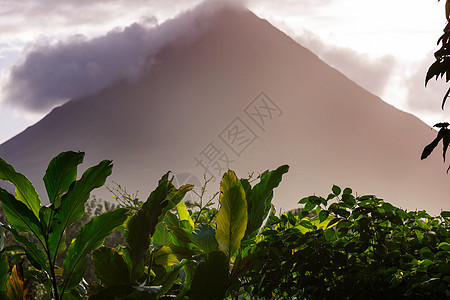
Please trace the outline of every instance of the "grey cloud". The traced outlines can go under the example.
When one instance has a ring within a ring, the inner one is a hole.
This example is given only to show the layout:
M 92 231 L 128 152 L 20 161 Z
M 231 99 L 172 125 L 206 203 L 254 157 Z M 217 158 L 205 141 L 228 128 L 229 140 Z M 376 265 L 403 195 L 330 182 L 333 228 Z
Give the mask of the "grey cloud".
M 56 44 L 49 43 L 36 45 L 30 48 L 22 62 L 12 68 L 9 79 L 4 88 L 5 95 L 3 99 L 7 103 L 19 106 L 29 111 L 44 112 L 71 99 L 81 97 L 98 91 L 108 86 L 117 80 L 124 78 L 131 80 L 136 80 L 151 63 L 156 53 L 165 45 L 176 42 L 181 43 L 186 42 L 202 32 L 208 22 L 194 22 L 199 15 L 206 16 L 202 20 L 207 20 L 220 7 L 224 4 L 220 1 L 209 1 L 178 17 L 167 21 L 159 26 L 153 27 L 148 27 L 140 23 L 135 23 L 123 29 L 116 29 L 103 36 L 89 40 L 82 36 L 74 36 L 67 40 Z
M 396 65 L 396 61 L 393 55 L 388 55 L 374 59 L 365 54 L 360 53 L 349 48 L 345 48 L 332 45 L 328 45 L 322 40 L 310 32 L 306 32 L 302 35 L 297 37 L 297 41 L 304 46 L 312 51 L 327 63 L 341 72 L 349 78 L 370 92 L 381 97 L 393 73 Z

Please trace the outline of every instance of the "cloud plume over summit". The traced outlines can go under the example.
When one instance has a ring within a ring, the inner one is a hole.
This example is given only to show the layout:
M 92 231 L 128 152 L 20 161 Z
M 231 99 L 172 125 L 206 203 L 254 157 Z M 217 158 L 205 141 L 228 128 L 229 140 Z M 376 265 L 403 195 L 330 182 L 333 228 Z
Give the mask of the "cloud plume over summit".
M 45 112 L 72 99 L 82 97 L 99 91 L 122 79 L 131 80 L 137 80 L 154 62 L 155 56 L 164 46 L 176 43 L 187 43 L 203 32 L 208 25 L 208 21 L 214 13 L 225 5 L 238 9 L 242 8 L 241 1 L 236 1 L 226 4 L 222 1 L 207 1 L 197 7 L 159 25 L 156 19 L 151 17 L 123 28 L 117 28 L 100 37 L 89 39 L 81 35 L 75 35 L 62 42 L 55 43 L 43 42 L 30 46 L 28 50 L 20 62 L 12 67 L 8 79 L 2 88 L 4 92 L 2 101 L 35 112 Z

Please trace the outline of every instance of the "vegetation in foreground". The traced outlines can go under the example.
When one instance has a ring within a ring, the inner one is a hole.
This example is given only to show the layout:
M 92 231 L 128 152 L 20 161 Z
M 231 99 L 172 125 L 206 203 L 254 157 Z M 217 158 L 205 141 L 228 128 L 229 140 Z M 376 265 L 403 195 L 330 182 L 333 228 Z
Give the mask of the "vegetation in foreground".
M 94 211 L 87 201 L 92 190 L 103 185 L 113 169 L 111 162 L 106 160 L 89 169 L 77 180 L 77 166 L 83 162 L 84 152 L 63 152 L 50 162 L 44 178 L 50 205 L 42 206 L 33 186 L 26 178 L 0 158 L 0 178 L 16 185 L 16 196 L 0 188 L 0 200 L 7 222 L 2 223 L 0 243 L 0 299 L 182 299 L 376 299 L 380 298 L 443 299 L 450 296 L 450 212 L 444 211 L 434 218 L 423 211 L 407 212 L 371 195 L 354 196 L 351 189 L 334 186 L 327 197 L 310 196 L 298 201 L 303 205 L 300 209 L 276 216 L 271 203 L 276 188 L 289 167 L 285 165 L 271 171 L 265 171 L 254 181 L 237 177 L 233 171 L 226 172 L 221 180 L 218 210 L 212 206 L 212 199 L 202 204 L 204 192 L 200 194 L 200 202 L 187 207 L 183 198 L 194 186 L 175 187 L 167 172 L 144 203 L 124 192 L 115 195 L 120 199 L 118 207 L 105 207 L 111 209 L 87 220 L 84 206 Z M 114 232 L 116 243 L 105 243 L 105 239 Z M 6 236 L 11 236 L 15 241 L 5 243 Z

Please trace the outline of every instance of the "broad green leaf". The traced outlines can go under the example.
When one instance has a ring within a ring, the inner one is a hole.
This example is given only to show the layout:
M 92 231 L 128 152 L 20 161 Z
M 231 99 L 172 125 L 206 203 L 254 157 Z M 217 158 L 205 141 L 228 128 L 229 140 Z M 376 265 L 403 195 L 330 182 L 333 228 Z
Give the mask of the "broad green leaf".
M 193 235 L 191 231 L 183 227 L 171 226 L 169 226 L 168 229 L 170 229 L 176 237 L 176 240 L 181 244 L 173 243 L 178 246 L 183 246 L 183 244 L 190 243 L 196 244 L 194 243 L 196 243 L 194 239 L 193 240 Z
M 218 244 L 216 240 L 214 228 L 211 227 L 207 225 L 198 228 L 194 230 L 193 236 L 193 240 L 194 240 L 196 245 L 200 248 L 206 253 L 212 252 L 214 251 L 218 251 Z
M 247 203 L 245 197 L 245 193 L 241 183 L 233 171 L 229 170 L 223 177 L 220 186 L 220 191 L 219 202 L 221 206 L 217 215 L 216 222 L 217 227 L 215 234 L 220 250 L 224 252 L 229 260 L 235 252 L 239 249 L 241 241 L 245 233 L 247 225 Z
M 180 201 L 176 206 L 178 214 L 180 220 L 187 220 L 193 229 L 195 227 L 194 223 L 188 211 L 184 202 L 182 201 Z
M 227 257 L 220 251 L 216 251 L 208 254 L 205 262 L 201 262 L 197 268 L 192 282 L 189 299 L 204 300 L 220 300 L 224 298 L 227 287 L 229 275 L 229 266 Z
M 47 259 L 45 255 L 42 251 L 38 249 L 36 244 L 32 242 L 25 236 L 20 235 L 15 229 L 8 225 L 3 225 L 2 223 L 2 227 L 3 227 L 10 232 L 15 240 L 23 245 L 28 258 L 35 268 L 40 269 L 38 270 L 44 269 L 49 275 L 50 273 L 49 269 L 47 265 Z
M 329 213 L 327 212 L 329 211 L 324 210 L 320 211 L 319 215 L 319 219 L 320 223 L 324 222 L 328 217 Z
M 67 151 L 69 152 L 64 152 L 53 158 L 49 164 L 43 179 L 44 181 L 50 203 L 54 204 L 57 209 L 59 206 L 61 197 L 68 191 L 70 186 L 77 179 L 77 166 L 83 162 L 85 156 L 84 152 L 79 152 Z
M 62 291 L 68 291 L 77 286 L 83 276 L 86 260 L 86 255 L 103 244 L 105 238 L 113 232 L 115 228 L 123 223 L 127 218 L 128 209 L 124 208 L 121 208 L 111 212 L 106 212 L 99 216 L 91 218 L 91 221 L 83 226 L 75 241 L 69 246 L 63 265 L 63 276 Z
M 158 265 L 171 266 L 179 263 L 184 259 L 188 259 L 195 255 L 199 254 L 199 252 L 188 248 L 176 246 L 172 244 L 167 246 L 164 246 L 153 253 L 153 263 Z
M 29 180 L 25 176 L 21 174 L 16 172 L 12 166 L 8 164 L 0 157 L 0 179 L 3 180 L 8 181 L 13 184 L 16 188 L 16 199 L 24 203 L 34 214 L 39 219 L 40 200 L 38 195 L 35 189 Z
M 264 220 L 266 218 L 271 207 L 271 201 L 273 197 L 273 189 L 279 186 L 282 179 L 282 175 L 288 171 L 289 167 L 290 166 L 284 165 L 273 171 L 265 173 L 261 178 L 260 182 L 254 186 L 249 194 L 250 198 L 247 198 L 248 222 L 245 237 L 249 238 L 253 237 L 261 227 Z
M 38 218 L 25 204 L 15 199 L 13 195 L 9 194 L 7 191 L 0 188 L 0 198 L 1 204 L 7 219 L 9 223 L 17 230 L 24 232 L 32 232 L 42 245 L 45 245 L 45 243 L 42 231 L 41 224 Z
M 166 294 L 172 287 L 179 275 L 180 271 L 180 269 L 184 267 L 187 263 L 192 262 L 189 260 L 185 260 L 173 267 L 173 269 L 160 278 L 155 278 L 155 282 L 152 282 L 152 284 L 161 286 L 161 290 L 157 293 L 158 297 L 162 297 L 161 296 Z
M 112 163 L 108 160 L 104 160 L 96 166 L 92 167 L 85 171 L 80 180 L 76 181 L 65 195 L 61 199 L 61 204 L 60 206 L 54 215 L 54 218 L 49 235 L 49 249 L 53 261 L 61 248 L 62 250 L 61 243 L 63 242 L 65 229 L 75 222 L 78 219 L 82 217 L 85 211 L 85 203 L 89 198 L 91 191 L 105 184 L 106 178 L 112 173 Z
M 114 249 L 106 247 L 102 247 L 93 251 L 92 255 L 92 259 L 94 263 L 95 271 L 97 277 L 101 280 L 105 287 L 124 284 L 130 283 L 130 277 L 128 268 L 121 255 Z
M 144 271 L 144 260 L 149 249 L 151 236 L 152 236 L 158 223 L 157 219 L 161 210 L 157 211 L 155 210 L 151 211 L 147 209 L 143 208 L 136 213 L 136 214 L 132 216 L 127 225 L 127 230 L 125 233 L 126 240 L 129 246 L 128 250 L 131 266 L 131 274 L 132 280 L 139 278 Z
M 332 190 L 334 194 L 335 195 L 339 195 L 341 192 L 341 188 L 339 186 L 335 185 L 333 185 Z
M 156 227 L 156 229 L 152 237 L 151 241 L 153 245 L 157 247 L 161 247 L 173 243 L 173 238 L 172 234 L 169 230 L 165 224 L 165 222 L 160 222 Z
M 449 218 L 450 216 L 450 211 L 443 211 L 439 214 L 444 218 Z
M 187 192 L 191 191 L 193 187 L 193 185 L 184 185 L 177 189 L 175 188 L 171 182 L 167 182 L 170 188 L 170 193 L 167 195 L 166 200 L 168 202 L 166 206 L 164 207 L 162 212 L 158 220 L 159 222 L 163 221 L 165 216 L 166 212 L 176 207 L 178 203 L 180 203 L 182 199 L 183 199 Z

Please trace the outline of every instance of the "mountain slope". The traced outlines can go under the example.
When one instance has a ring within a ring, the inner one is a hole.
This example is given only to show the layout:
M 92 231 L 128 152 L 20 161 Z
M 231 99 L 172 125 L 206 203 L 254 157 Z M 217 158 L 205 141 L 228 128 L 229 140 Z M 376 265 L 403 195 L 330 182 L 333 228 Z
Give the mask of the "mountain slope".
M 41 192 L 42 188 L 41 178 L 50 159 L 58 153 L 67 150 L 81 150 L 87 152 L 87 164 L 93 164 L 105 158 L 113 159 L 115 164 L 112 179 L 131 191 L 139 189 L 143 197 L 154 186 L 161 175 L 171 169 L 175 174 L 190 173 L 201 179 L 203 173 L 217 177 L 216 184 L 227 167 L 236 170 L 240 176 L 246 176 L 247 172 L 271 169 L 286 163 L 292 166 L 275 194 L 275 203 L 285 209 L 296 207 L 299 198 L 313 193 L 327 195 L 332 184 L 351 187 L 360 194 L 376 194 L 397 205 L 410 209 L 427 209 L 435 213 L 441 209 L 450 209 L 446 196 L 450 191 L 449 179 L 437 154 L 422 163 L 419 158 L 424 145 L 434 137 L 434 132 L 412 115 L 399 111 L 363 89 L 334 69 L 322 62 L 319 58 L 265 21 L 248 11 L 234 8 L 223 8 L 211 16 L 198 19 L 198 26 L 205 29 L 201 35 L 187 43 L 176 43 L 168 45 L 158 54 L 156 62 L 138 82 L 120 82 L 94 95 L 81 99 L 76 99 L 54 110 L 41 121 L 0 146 L 0 156 L 31 178 Z

